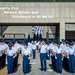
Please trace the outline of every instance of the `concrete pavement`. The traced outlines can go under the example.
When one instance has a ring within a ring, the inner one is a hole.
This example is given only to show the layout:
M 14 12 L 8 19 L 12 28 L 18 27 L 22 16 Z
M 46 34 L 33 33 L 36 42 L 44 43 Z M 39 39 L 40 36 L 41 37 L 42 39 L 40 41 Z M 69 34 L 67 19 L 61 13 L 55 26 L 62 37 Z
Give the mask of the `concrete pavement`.
M 27 73 L 26 75 L 72 75 L 72 74 L 72 73 L 70 73 L 66 71 L 63 69 L 61 74 L 60 73 L 56 73 L 51 67 L 51 60 L 47 60 L 47 71 L 45 72 L 40 70 L 40 64 L 39 53 L 37 51 L 36 55 L 36 59 L 32 59 L 32 56 L 31 58 L 31 62 L 30 60 L 31 66 L 31 72 Z M 23 72 L 22 71 L 22 60 L 20 55 L 19 57 L 18 63 L 18 67 L 17 71 L 11 74 L 8 74 L 11 75 L 25 75 Z M 1 70 L 0 71 L 0 75 L 8 75 L 7 73 L 7 66 Z M 73 75 L 74 75 L 75 75 L 75 72 L 74 74 Z

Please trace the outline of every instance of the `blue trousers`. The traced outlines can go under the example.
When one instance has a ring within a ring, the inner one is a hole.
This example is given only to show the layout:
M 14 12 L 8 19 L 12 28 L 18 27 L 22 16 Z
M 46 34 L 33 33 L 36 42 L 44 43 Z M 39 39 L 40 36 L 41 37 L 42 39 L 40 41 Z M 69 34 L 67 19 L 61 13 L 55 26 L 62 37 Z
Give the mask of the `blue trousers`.
M 2 67 L 2 56 L 0 56 L 0 70 Z
M 2 67 L 6 66 L 5 65 L 6 59 L 6 55 L 4 54 L 3 53 L 2 58 L 1 63 L 2 61 Z
M 48 54 L 44 53 L 40 53 L 40 57 L 41 69 L 42 69 L 46 70 L 47 66 L 45 65 L 47 65 L 46 60 L 46 55 Z
M 29 62 L 28 55 L 24 55 L 23 60 L 23 72 L 26 73 L 29 71 Z
M 35 40 L 39 39 L 38 38 L 38 34 L 35 34 Z
M 72 72 L 74 71 L 74 55 L 69 55 L 69 71 Z
M 40 34 L 38 34 L 38 38 L 40 41 Z
M 47 56 L 47 60 L 50 60 L 50 51 L 48 51 Z
M 30 71 L 30 59 L 28 59 L 28 71 Z
M 7 68 L 8 72 L 11 72 L 9 73 L 13 72 L 13 65 L 14 67 L 13 63 L 14 65 L 13 60 L 13 56 L 8 56 L 7 59 L 8 64 Z
M 75 55 L 74 57 L 74 71 L 75 69 Z
M 33 52 L 33 59 L 35 59 L 36 55 L 36 50 L 32 50 Z
M 62 72 L 62 55 L 60 54 L 56 54 L 57 59 L 56 60 L 56 72 Z
M 17 66 L 18 62 L 18 56 L 20 55 L 17 55 L 14 59 L 14 70 Z
M 51 56 L 52 66 L 55 70 L 55 56 Z
M 69 71 L 69 59 L 66 57 L 64 57 L 63 62 L 63 67 L 67 70 Z

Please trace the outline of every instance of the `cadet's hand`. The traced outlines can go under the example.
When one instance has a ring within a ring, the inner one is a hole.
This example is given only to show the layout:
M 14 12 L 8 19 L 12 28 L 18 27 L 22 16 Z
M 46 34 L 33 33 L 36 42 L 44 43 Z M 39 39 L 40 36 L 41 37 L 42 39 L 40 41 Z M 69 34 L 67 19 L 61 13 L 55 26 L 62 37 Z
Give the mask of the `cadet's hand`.
M 51 54 L 52 53 L 52 49 L 50 49 Z
M 69 55 L 67 52 L 66 54 L 67 58 Z
M 48 53 L 48 50 L 45 51 Z
M 1 50 L 0 53 L 1 54 L 2 54 Z
M 27 58 L 30 59 L 30 57 Z
M 19 48 L 18 50 L 20 53 L 21 48 Z

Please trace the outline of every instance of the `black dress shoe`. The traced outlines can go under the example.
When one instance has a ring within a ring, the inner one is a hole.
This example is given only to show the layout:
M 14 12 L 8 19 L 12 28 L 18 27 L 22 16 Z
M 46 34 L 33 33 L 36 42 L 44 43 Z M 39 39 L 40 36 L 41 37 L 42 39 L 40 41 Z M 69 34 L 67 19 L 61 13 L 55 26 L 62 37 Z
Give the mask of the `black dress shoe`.
M 46 69 L 43 70 L 46 71 Z
M 13 73 L 12 71 L 11 73 Z
M 10 72 L 7 73 L 10 74 Z
M 74 71 L 71 72 L 74 73 Z
M 42 71 L 43 71 L 43 69 L 39 69 Z
M 23 73 L 26 74 L 26 72 Z
M 62 71 L 59 72 L 62 73 Z

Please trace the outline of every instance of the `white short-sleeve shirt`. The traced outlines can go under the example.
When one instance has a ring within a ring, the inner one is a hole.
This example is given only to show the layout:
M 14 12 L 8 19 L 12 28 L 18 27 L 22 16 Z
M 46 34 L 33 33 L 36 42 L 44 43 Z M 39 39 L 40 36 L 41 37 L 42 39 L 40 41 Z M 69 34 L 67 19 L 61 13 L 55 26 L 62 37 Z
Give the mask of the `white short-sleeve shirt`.
M 10 51 L 9 47 L 6 53 L 8 56 L 13 56 L 15 52 L 15 49 L 13 47 Z
M 47 45 L 42 45 L 40 51 L 40 53 L 46 53 L 47 47 Z
M 22 53 L 24 55 L 29 55 L 30 53 L 30 52 L 29 48 L 25 49 L 26 48 L 23 48 Z

